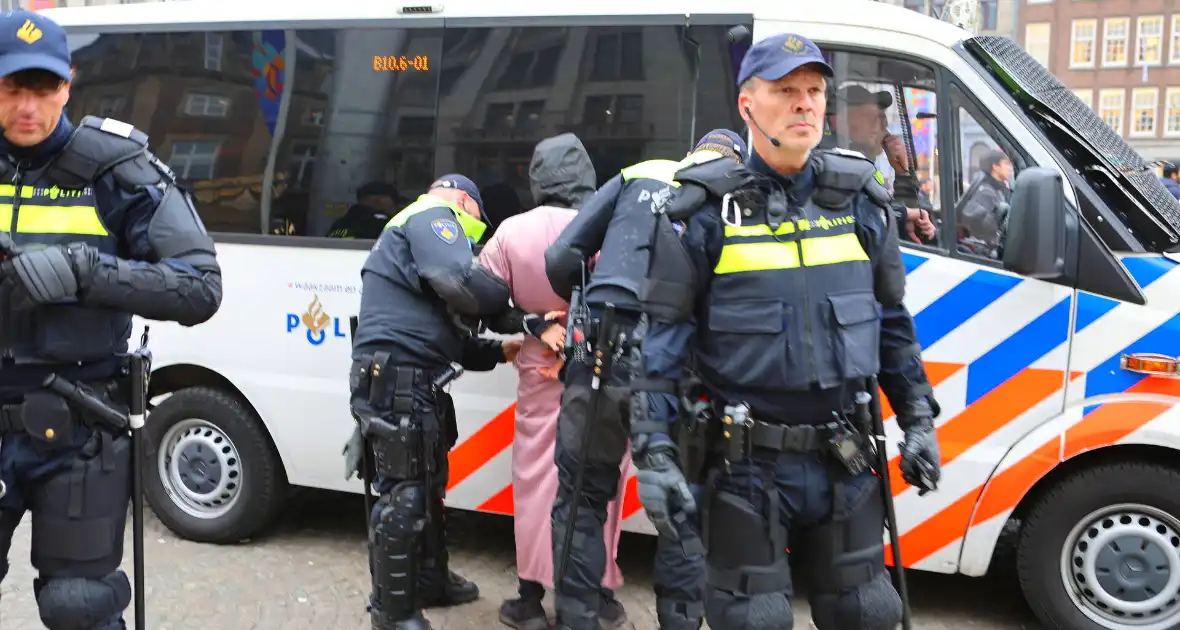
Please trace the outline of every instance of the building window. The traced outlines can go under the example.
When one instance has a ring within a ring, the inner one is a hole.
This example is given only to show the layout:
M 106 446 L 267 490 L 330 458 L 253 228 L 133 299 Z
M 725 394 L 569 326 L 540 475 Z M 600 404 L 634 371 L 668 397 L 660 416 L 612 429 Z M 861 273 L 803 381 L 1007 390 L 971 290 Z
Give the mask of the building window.
M 96 114 L 101 117 L 116 118 L 120 116 L 126 103 L 126 97 L 119 95 L 109 95 L 101 98 L 99 102 Z
M 1075 89 L 1070 91 L 1088 107 L 1093 109 L 1093 90 L 1089 89 Z
M 642 35 L 639 31 L 625 31 L 600 35 L 596 39 L 590 81 L 642 81 L 644 77 L 644 63 Z
M 1163 36 L 1163 16 L 1143 16 L 1138 19 L 1136 45 L 1136 65 L 1159 65 L 1162 57 L 1161 52 Z
M 981 29 L 987 31 L 996 29 L 998 24 L 998 0 L 981 0 L 980 4 L 981 16 Z
M 1159 94 L 1158 88 L 1137 88 L 1132 90 L 1131 107 L 1132 118 L 1131 123 L 1130 135 L 1134 137 L 1142 137 L 1155 136 Z
M 1047 22 L 1041 23 L 1031 23 L 1026 26 L 1025 40 L 1024 47 L 1027 52 L 1031 56 L 1043 66 L 1049 68 L 1051 45 L 1051 24 Z
M 1165 101 L 1165 123 L 1164 136 L 1180 136 L 1180 87 L 1169 87 L 1166 92 Z
M 213 141 L 179 141 L 173 142 L 171 156 L 167 162 L 169 166 L 181 180 L 203 180 L 212 179 L 220 143 Z
M 217 33 L 205 33 L 204 38 L 204 66 L 206 70 L 220 72 L 222 67 L 222 60 L 224 45 L 224 38 L 223 34 Z
M 1098 113 L 1099 117 L 1118 134 L 1122 136 L 1125 101 L 1125 89 L 1107 89 L 1100 91 Z
M 541 131 L 541 118 L 546 101 L 540 100 L 521 102 L 518 109 L 515 122 L 517 130 L 526 133 L 535 133 Z
M 1169 64 L 1180 64 L 1180 14 L 1172 15 L 1171 28 L 1171 43 Z
M 1130 22 L 1128 17 L 1120 17 L 1116 18 L 1107 18 L 1104 23 L 1103 44 L 1103 65 L 1112 67 L 1123 66 L 1127 65 L 1127 49 L 1129 26 Z
M 1085 67 L 1093 67 L 1095 55 L 1095 43 L 1097 28 L 1097 20 L 1091 19 L 1073 20 L 1071 24 L 1071 51 L 1070 68 Z
M 311 127 L 322 127 L 324 120 L 324 109 L 317 107 L 312 107 L 305 110 L 302 120 L 303 125 Z
M 552 85 L 555 77 L 558 64 L 564 47 L 560 44 L 542 49 L 518 53 L 511 56 L 504 71 L 500 76 L 496 86 L 498 90 L 544 87 Z
M 228 112 L 230 100 L 226 97 L 211 94 L 191 93 L 186 96 L 184 107 L 184 113 L 190 116 L 203 117 L 226 117 Z
M 643 122 L 644 95 L 627 95 L 621 96 L 599 95 L 587 97 L 584 104 L 583 121 L 588 124 L 601 125 L 614 125 Z

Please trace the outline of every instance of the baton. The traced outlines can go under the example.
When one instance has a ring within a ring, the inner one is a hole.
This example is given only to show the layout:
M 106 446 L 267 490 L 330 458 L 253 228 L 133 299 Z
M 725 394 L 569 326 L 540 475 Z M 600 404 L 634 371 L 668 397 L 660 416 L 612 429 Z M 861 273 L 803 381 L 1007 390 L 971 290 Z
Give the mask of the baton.
M 358 472 L 363 484 L 366 528 L 372 519 L 373 500 L 371 490 L 372 482 L 368 475 L 370 467 L 368 452 L 368 442 L 362 434 L 361 447 L 361 470 Z M 353 344 L 355 344 L 356 332 L 359 325 L 359 316 L 350 316 L 349 320 L 350 332 L 350 338 Z
M 890 539 L 892 560 L 896 578 L 897 588 L 902 604 L 903 619 L 902 626 L 904 630 L 911 630 L 912 622 L 907 585 L 899 539 L 900 539 L 888 465 L 889 460 L 886 448 L 886 439 L 881 410 L 879 397 L 863 391 L 855 393 L 854 402 L 863 410 L 867 410 L 870 422 L 869 426 L 872 436 L 876 458 L 876 467 L 880 476 L 882 485 L 882 498 L 886 515 L 886 523 Z M 875 378 L 870 378 L 867 383 L 870 391 L 877 392 L 877 382 Z
M 587 417 L 583 419 L 581 441 L 579 446 L 578 461 L 572 493 L 572 502 L 563 543 L 562 552 L 555 587 L 556 592 L 561 593 L 571 553 L 571 547 L 584 483 L 588 453 L 591 441 L 592 430 L 596 422 L 600 396 L 603 380 L 607 375 L 613 361 L 614 347 L 609 337 L 613 324 L 614 305 L 607 302 L 598 330 L 598 337 L 595 341 L 594 354 L 594 370 L 591 383 L 591 393 Z

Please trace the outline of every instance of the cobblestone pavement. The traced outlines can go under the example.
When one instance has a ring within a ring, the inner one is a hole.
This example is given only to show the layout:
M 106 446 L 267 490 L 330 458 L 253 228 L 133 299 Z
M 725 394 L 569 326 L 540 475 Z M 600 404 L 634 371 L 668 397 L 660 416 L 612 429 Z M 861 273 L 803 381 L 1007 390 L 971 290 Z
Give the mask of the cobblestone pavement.
M 233 546 L 202 545 L 177 539 L 149 514 L 146 529 L 146 554 L 148 627 L 154 630 L 369 630 L 363 610 L 367 581 L 361 497 L 305 491 L 297 495 L 275 531 L 260 539 Z M 453 567 L 482 586 L 483 599 L 463 607 L 429 614 L 435 630 L 480 630 L 500 627 L 496 613 L 501 600 L 515 593 L 511 522 L 506 518 L 457 512 L 452 518 Z M 1009 630 L 1038 628 L 1009 578 L 973 578 L 910 574 L 917 630 Z M 27 518 L 18 531 L 11 555 L 13 568 L 1 587 L 0 630 L 34 630 L 41 628 L 32 594 L 32 572 L 27 563 L 29 532 Z M 654 547 L 651 537 L 626 535 L 619 553 L 629 582 L 620 593 L 635 630 L 657 630 L 650 586 L 650 561 Z M 797 601 L 797 620 L 807 620 L 806 601 Z M 128 538 L 126 567 L 130 568 L 131 546 Z

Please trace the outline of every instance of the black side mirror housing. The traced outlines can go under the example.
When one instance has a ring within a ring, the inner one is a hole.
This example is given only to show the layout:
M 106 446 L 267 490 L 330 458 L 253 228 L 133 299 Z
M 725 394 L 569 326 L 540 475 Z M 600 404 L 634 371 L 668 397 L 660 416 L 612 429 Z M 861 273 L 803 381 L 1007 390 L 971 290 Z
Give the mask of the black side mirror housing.
M 1003 243 L 1002 261 L 1006 269 L 1025 276 L 1049 281 L 1065 279 L 1068 273 L 1067 267 L 1071 252 L 1076 252 L 1079 226 L 1077 217 L 1068 211 L 1065 200 L 1062 177 L 1056 170 L 1040 167 L 1031 167 L 1022 171 L 1016 179 L 1007 219 L 1006 237 Z

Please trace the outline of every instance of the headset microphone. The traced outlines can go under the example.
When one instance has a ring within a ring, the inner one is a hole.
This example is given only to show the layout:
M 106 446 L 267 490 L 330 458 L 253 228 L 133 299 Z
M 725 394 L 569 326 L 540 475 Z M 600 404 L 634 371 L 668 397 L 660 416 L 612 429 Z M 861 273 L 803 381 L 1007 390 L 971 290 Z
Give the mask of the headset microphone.
M 752 126 L 760 133 L 770 141 L 773 146 L 777 148 L 781 146 L 780 140 L 768 134 L 757 122 L 754 118 L 748 106 L 744 109 Z

